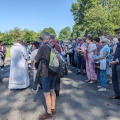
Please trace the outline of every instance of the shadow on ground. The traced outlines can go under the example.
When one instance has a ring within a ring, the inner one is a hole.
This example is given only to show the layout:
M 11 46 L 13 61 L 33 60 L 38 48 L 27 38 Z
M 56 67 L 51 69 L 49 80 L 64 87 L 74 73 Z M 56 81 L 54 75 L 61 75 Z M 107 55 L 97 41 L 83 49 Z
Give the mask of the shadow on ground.
M 120 106 L 117 105 L 117 100 L 109 100 L 109 96 L 114 94 L 113 90 L 112 85 L 108 84 L 107 88 L 107 92 L 97 92 L 97 83 L 95 84 L 91 84 L 85 83 L 85 79 L 87 79 L 88 78 L 81 76 L 83 75 L 76 76 L 74 70 L 75 72 L 75 68 L 71 67 L 70 66 L 69 74 L 61 79 L 61 88 L 60 95 L 57 99 L 57 107 L 56 105 L 57 114 L 50 120 L 120 120 Z M 38 115 L 44 113 L 44 108 L 45 104 L 43 94 L 41 89 L 36 95 L 31 89 L 32 89 L 32 78 L 31 80 L 31 84 L 28 89 L 20 90 L 11 90 L 13 91 L 8 90 L 8 84 L 9 68 L 9 64 L 7 65 L 5 69 L 4 74 L 2 74 L 3 78 L 3 83 L 0 84 L 0 120 L 38 120 Z

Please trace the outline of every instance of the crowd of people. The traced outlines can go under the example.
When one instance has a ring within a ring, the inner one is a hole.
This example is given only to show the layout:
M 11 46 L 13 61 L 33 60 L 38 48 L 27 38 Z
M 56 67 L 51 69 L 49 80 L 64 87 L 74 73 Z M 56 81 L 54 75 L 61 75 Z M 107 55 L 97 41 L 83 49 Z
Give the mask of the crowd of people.
M 88 79 L 86 82 L 93 84 L 97 82 L 98 82 L 98 86 L 97 87 L 99 92 L 105 92 L 106 90 L 107 82 L 112 83 L 114 89 L 115 95 L 111 96 L 110 95 L 110 99 L 120 99 L 120 61 L 119 63 L 120 57 L 120 28 L 119 28 L 115 30 L 115 32 L 118 37 L 118 39 L 116 38 L 112 35 L 111 34 L 104 37 L 99 37 L 93 38 L 91 34 L 88 34 L 86 38 L 81 38 L 76 40 L 70 39 L 70 42 L 67 47 L 67 53 L 69 56 L 70 65 L 75 66 L 77 71 L 76 75 L 83 74 L 83 76 L 87 75 Z M 120 105 L 120 102 L 118 102 L 118 105 Z
M 91 34 L 89 34 L 84 38 L 79 38 L 76 40 L 72 40 L 74 39 L 70 38 L 70 43 L 66 44 L 62 41 L 56 41 L 54 35 L 47 33 L 49 32 L 44 32 L 41 37 L 39 37 L 40 42 L 36 41 L 32 42 L 32 44 L 31 45 L 29 41 L 25 45 L 22 38 L 18 38 L 16 42 L 12 45 L 10 54 L 11 54 L 10 74 L 9 81 L 9 89 L 22 89 L 27 88 L 30 84 L 30 79 L 28 73 L 28 66 L 31 67 L 31 72 L 33 72 L 33 90 L 35 90 L 38 92 L 39 88 L 41 87 L 43 91 L 45 99 L 46 104 L 46 108 L 45 112 L 46 113 L 39 116 L 40 119 L 47 119 L 53 117 L 53 116 L 56 112 L 55 108 L 56 104 L 55 82 L 58 76 L 59 75 L 52 72 L 50 71 L 57 66 L 61 66 L 61 62 L 60 61 L 61 56 L 65 59 L 68 64 L 68 65 L 76 67 L 76 75 L 78 75 L 82 74 L 84 76 L 88 75 L 87 76 L 88 80 L 85 81 L 89 83 L 89 84 L 93 84 L 98 82 L 98 86 L 97 87 L 99 92 L 106 91 L 107 81 L 108 81 L 113 84 L 115 95 L 111 96 L 110 95 L 110 99 L 120 99 L 120 28 L 119 28 L 115 30 L 115 31 L 118 37 L 118 39 L 114 37 L 114 36 L 110 34 L 105 37 L 99 37 L 93 38 Z M 3 51 L 5 55 L 6 53 L 6 49 L 2 47 L 2 41 L 0 41 L 0 51 Z M 59 73 L 64 70 L 60 67 L 59 68 Z M 50 70 L 50 65 L 53 65 L 51 69 Z M 120 102 L 118 102 L 118 105 L 120 105 Z M 60 57 L 58 57 L 58 53 L 59 55 Z

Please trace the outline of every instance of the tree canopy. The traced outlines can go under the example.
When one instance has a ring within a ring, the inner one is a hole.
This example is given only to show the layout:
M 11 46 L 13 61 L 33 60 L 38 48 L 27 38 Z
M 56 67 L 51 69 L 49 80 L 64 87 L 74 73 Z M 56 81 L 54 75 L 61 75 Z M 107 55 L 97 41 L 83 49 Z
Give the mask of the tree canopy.
M 53 28 L 49 27 L 50 28 L 45 28 L 45 29 L 41 31 L 39 35 L 41 36 L 43 32 L 49 32 L 49 33 L 54 35 L 56 37 L 57 36 L 55 30 Z
M 70 27 L 66 26 L 68 27 L 63 28 L 59 33 L 58 39 L 61 40 L 68 40 L 70 38 L 71 34 L 71 32 Z
M 50 27 L 51 28 L 44 28 L 46 29 L 39 31 L 41 32 L 36 32 L 32 30 L 27 29 L 21 30 L 20 28 L 16 27 L 8 31 L 4 32 L 0 32 L 0 40 L 1 40 L 5 43 L 3 44 L 10 45 L 14 43 L 12 42 L 15 42 L 17 38 L 21 38 L 25 41 L 24 42 L 30 41 L 31 42 L 35 40 L 36 41 L 38 41 L 38 39 L 42 34 L 44 32 L 48 32 L 55 35 L 55 37 L 57 37 L 56 33 L 54 29 Z
M 120 0 L 77 0 L 76 3 L 73 3 L 70 10 L 73 14 L 75 23 L 74 24 L 71 35 L 75 38 L 81 36 L 83 36 L 89 33 L 93 34 L 93 36 L 99 36 L 106 35 L 112 33 L 114 33 L 114 29 L 118 27 L 119 27 L 120 23 L 120 10 L 119 12 L 120 6 Z

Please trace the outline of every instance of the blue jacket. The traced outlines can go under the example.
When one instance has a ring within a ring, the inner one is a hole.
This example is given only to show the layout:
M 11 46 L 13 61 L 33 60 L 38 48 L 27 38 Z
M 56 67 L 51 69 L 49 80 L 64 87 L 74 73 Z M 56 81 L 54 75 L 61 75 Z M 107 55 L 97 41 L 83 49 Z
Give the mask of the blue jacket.
M 116 59 L 119 59 L 120 62 L 120 40 L 117 45 L 116 52 L 115 50 L 113 61 L 116 61 Z

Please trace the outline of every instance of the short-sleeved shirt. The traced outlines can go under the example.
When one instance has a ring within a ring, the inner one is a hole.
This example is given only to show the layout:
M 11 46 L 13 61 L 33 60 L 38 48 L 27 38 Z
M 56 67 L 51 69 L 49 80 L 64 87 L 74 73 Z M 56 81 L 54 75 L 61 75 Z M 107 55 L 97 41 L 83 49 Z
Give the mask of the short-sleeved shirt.
M 102 51 L 105 52 L 110 53 L 110 51 L 109 47 L 107 47 Z
M 94 50 L 98 48 L 97 47 L 96 44 L 90 43 L 88 47 L 88 55 L 90 58 L 93 54 L 94 56 Z
M 107 52 L 108 53 L 106 57 L 108 62 L 110 62 L 112 58 L 112 56 L 110 56 L 110 49 L 111 48 L 107 47 L 105 48 L 104 48 L 103 52 Z

